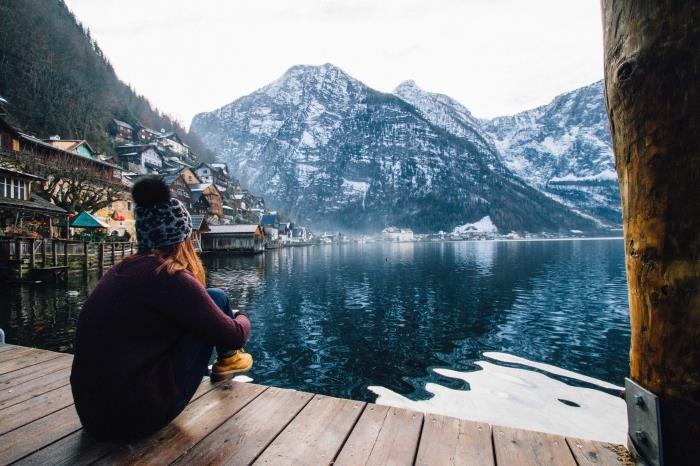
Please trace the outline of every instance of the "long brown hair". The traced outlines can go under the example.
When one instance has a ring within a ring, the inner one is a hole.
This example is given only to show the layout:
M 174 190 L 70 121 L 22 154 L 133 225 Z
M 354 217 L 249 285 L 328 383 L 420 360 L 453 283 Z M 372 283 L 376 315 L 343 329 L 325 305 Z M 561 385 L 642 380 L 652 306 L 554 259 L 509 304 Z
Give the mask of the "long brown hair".
M 206 276 L 204 267 L 199 256 L 193 246 L 191 239 L 187 238 L 186 240 L 171 246 L 167 246 L 159 249 L 153 250 L 151 254 L 161 259 L 163 263 L 157 267 L 156 272 L 166 271 L 168 274 L 172 275 L 180 271 L 186 270 L 192 273 L 197 280 L 204 286 L 206 286 Z

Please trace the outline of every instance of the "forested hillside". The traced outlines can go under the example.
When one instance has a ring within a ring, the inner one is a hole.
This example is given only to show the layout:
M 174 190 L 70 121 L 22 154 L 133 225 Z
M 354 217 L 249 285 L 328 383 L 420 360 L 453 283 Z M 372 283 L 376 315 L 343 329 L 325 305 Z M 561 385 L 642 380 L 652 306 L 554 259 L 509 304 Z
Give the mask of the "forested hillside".
M 111 151 L 107 128 L 113 117 L 133 124 L 137 122 L 157 130 L 175 131 L 201 159 L 212 160 L 214 155 L 193 134 L 189 134 L 175 121 L 151 106 L 149 101 L 117 78 L 115 71 L 98 45 L 91 37 L 89 32 L 60 0 L 14 0 L 0 2 L 0 95 L 8 100 L 9 120 L 23 130 L 41 137 L 57 134 L 64 138 L 85 139 L 102 151 Z

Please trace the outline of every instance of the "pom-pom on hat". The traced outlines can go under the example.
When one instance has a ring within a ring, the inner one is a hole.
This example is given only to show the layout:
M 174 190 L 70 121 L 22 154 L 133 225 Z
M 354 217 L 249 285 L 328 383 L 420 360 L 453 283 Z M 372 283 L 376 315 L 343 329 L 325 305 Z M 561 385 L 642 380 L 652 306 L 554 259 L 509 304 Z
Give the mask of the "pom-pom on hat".
M 188 238 L 192 231 L 192 223 L 190 215 L 183 204 L 179 200 L 170 197 L 170 190 L 160 176 L 147 176 L 138 179 L 132 188 L 132 196 L 136 206 L 135 212 L 136 222 L 136 234 L 140 253 L 147 253 L 155 249 L 177 244 Z

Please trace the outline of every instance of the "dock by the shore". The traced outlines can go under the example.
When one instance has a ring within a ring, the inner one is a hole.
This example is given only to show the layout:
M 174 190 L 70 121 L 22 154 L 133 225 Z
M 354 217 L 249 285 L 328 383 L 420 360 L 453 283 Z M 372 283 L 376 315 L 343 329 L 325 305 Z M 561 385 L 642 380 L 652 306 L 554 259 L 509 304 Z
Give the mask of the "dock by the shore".
M 623 446 L 499 426 L 355 401 L 250 383 L 224 382 L 213 384 L 205 377 L 190 404 L 173 422 L 148 438 L 126 445 L 98 442 L 84 432 L 74 408 L 69 382 L 72 355 L 0 343 L 0 464 L 42 465 L 99 463 L 104 464 L 249 464 L 436 465 L 628 465 L 628 452 Z

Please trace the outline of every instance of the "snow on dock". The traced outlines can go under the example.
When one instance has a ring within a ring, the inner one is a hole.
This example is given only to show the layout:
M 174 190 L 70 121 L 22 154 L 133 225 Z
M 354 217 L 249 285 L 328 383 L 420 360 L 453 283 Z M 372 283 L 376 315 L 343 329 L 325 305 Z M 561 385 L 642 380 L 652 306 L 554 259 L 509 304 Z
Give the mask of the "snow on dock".
M 4 344 L 0 344 L 0 464 L 176 464 L 181 465 L 214 464 L 330 464 L 345 465 L 368 464 L 473 464 L 486 465 L 507 464 L 530 465 L 623 464 L 628 454 L 622 446 L 500 426 L 385 406 L 248 383 L 224 382 L 213 384 L 205 377 L 191 402 L 175 420 L 155 434 L 140 441 L 124 445 L 96 441 L 83 431 L 73 405 L 69 382 L 72 355 Z

